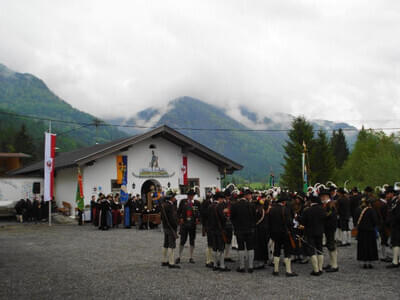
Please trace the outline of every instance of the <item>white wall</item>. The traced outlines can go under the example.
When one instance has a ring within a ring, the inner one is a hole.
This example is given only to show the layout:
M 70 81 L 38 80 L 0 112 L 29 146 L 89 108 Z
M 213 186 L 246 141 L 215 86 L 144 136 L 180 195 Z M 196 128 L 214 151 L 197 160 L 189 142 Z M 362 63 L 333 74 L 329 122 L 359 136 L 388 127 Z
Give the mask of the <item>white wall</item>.
M 139 175 L 140 169 L 144 168 L 148 168 L 151 160 L 151 151 L 154 150 L 159 162 L 159 167 L 165 169 L 170 174 L 175 173 L 173 177 L 167 178 L 153 178 L 160 183 L 165 191 L 169 182 L 172 188 L 178 188 L 181 174 L 182 160 L 182 148 L 160 137 L 158 138 L 152 138 L 134 145 L 127 151 L 114 153 L 98 160 L 91 166 L 85 166 L 81 168 L 83 180 L 83 187 L 85 198 L 85 204 L 89 204 L 92 195 L 101 192 L 105 194 L 111 193 L 111 180 L 117 178 L 116 155 L 128 155 L 128 192 L 134 194 L 140 194 L 142 185 L 148 178 L 140 178 L 134 177 L 132 173 Z M 211 163 L 189 152 L 188 157 L 188 178 L 200 178 L 200 187 L 201 197 L 205 196 L 205 187 L 214 185 L 220 187 L 218 167 Z M 55 181 L 56 183 L 56 195 L 57 203 L 62 203 L 58 201 L 69 201 L 75 208 L 75 199 L 77 180 L 77 168 L 58 171 Z M 151 144 L 155 145 L 157 149 L 148 149 Z M 131 188 L 133 183 L 135 183 L 135 189 Z
M 56 175 L 54 179 L 54 195 L 58 207 L 62 207 L 62 201 L 69 202 L 72 206 L 72 215 L 76 206 L 75 201 L 76 197 L 77 183 L 77 168 L 73 168 L 62 169 L 56 171 Z
M 34 196 L 33 193 L 33 182 L 40 182 L 40 189 L 41 187 L 40 195 L 43 195 L 43 178 L 37 177 L 24 177 L 4 177 L 0 178 L 0 201 L 11 201 L 16 202 L 23 198 L 25 199 L 28 198 L 32 200 Z

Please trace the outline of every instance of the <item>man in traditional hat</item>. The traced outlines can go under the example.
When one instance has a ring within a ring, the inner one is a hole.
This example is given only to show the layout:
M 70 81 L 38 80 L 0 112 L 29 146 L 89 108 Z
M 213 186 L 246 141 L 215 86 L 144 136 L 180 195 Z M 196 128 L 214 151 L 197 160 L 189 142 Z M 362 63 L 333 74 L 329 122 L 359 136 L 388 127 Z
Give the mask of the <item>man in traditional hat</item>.
M 308 255 L 310 256 L 311 261 L 313 270 L 310 274 L 314 276 L 319 276 L 322 274 L 324 257 L 323 252 L 322 244 L 326 214 L 326 213 L 319 198 L 315 196 L 311 196 L 311 207 L 305 210 L 301 219 L 302 226 L 304 227 L 304 232 L 305 236 Z
M 179 264 L 182 253 L 188 237 L 189 235 L 190 252 L 190 256 L 189 263 L 195 264 L 193 257 L 196 235 L 196 226 L 199 221 L 199 217 L 200 205 L 199 201 L 193 199 L 196 194 L 195 191 L 191 189 L 187 194 L 187 198 L 180 201 L 179 207 L 177 212 L 180 225 L 180 242 L 179 255 L 177 259 L 176 258 L 176 263 Z
M 326 246 L 329 252 L 330 264 L 322 268 L 327 272 L 336 272 L 339 270 L 337 262 L 337 251 L 335 239 L 335 234 L 337 227 L 337 213 L 334 202 L 331 199 L 331 190 L 322 189 L 319 195 L 322 203 L 325 210 L 326 215 L 324 227 L 324 231 L 326 239 Z
M 350 217 L 351 213 L 351 204 L 346 192 L 343 188 L 339 188 L 337 191 L 338 197 L 336 204 L 337 209 L 339 217 L 339 229 L 341 233 L 341 241 L 340 246 L 350 246 L 351 244 L 351 232 L 349 226 Z
M 161 205 L 161 216 L 164 232 L 163 257 L 162 266 L 167 266 L 170 268 L 181 268 L 175 264 L 174 253 L 176 246 L 177 233 L 178 221 L 177 214 L 175 193 L 169 190 L 166 195 L 165 200 Z
M 357 187 L 353 187 L 353 188 L 351 191 L 350 201 L 352 221 L 353 221 L 353 227 L 356 227 L 357 222 L 356 215 L 357 209 L 359 208 L 361 200 L 361 196 L 360 195 Z
M 378 223 L 379 223 L 378 227 L 381 243 L 381 250 L 382 256 L 381 261 L 387 262 L 391 262 L 393 260 L 386 254 L 386 247 L 389 247 L 388 242 L 390 230 L 389 219 L 389 208 L 391 205 L 392 198 L 394 197 L 394 191 L 393 187 L 389 186 L 380 194 L 378 199 L 372 203 L 372 207 L 376 210 L 375 211 L 378 218 Z
M 279 276 L 279 264 L 282 247 L 283 248 L 285 257 L 284 259 L 286 270 L 286 277 L 293 277 L 298 275 L 291 270 L 291 262 L 290 258 L 292 249 L 291 240 L 293 240 L 292 233 L 292 226 L 293 222 L 290 211 L 286 204 L 291 199 L 287 193 L 281 193 L 279 196 L 277 201 L 273 204 L 269 214 L 269 226 L 271 238 L 274 242 L 273 261 L 274 266 L 274 270 L 272 274 L 275 276 Z
M 392 264 L 386 267 L 389 268 L 397 268 L 400 266 L 399 262 L 400 248 L 400 196 L 398 195 L 392 199 L 392 203 L 390 213 L 391 235 L 391 241 L 393 253 L 393 257 Z
M 225 253 L 224 258 L 225 256 L 225 261 L 230 262 L 234 262 L 234 261 L 230 256 L 230 250 L 232 246 L 233 228 L 233 227 L 232 223 L 230 219 L 231 205 L 231 194 L 230 190 L 225 190 L 224 193 L 224 204 L 223 202 L 224 208 L 224 213 L 226 217 L 226 219 L 225 228 L 224 228 L 226 236 Z
M 210 232 L 208 218 L 209 218 L 208 213 L 209 206 L 211 205 L 213 201 L 212 196 L 213 198 L 213 196 L 211 191 L 207 192 L 206 197 L 202 203 L 201 202 L 200 211 L 200 215 L 202 226 L 202 233 L 204 237 L 205 235 L 207 239 L 206 258 L 206 267 L 211 268 L 214 266 L 212 252 L 213 252 L 212 237 L 211 233 Z
M 227 218 L 224 212 L 224 203 L 225 197 L 223 192 L 217 192 L 214 197 L 214 202 L 209 206 L 208 213 L 208 223 L 209 233 L 211 237 L 213 249 L 213 255 L 214 259 L 213 268 L 214 271 L 230 271 L 225 265 L 224 254 L 226 238 L 225 231 L 225 225 Z
M 245 272 L 245 255 L 248 259 L 248 272 L 252 274 L 254 267 L 254 243 L 255 235 L 256 217 L 255 206 L 251 203 L 252 197 L 252 192 L 249 190 L 245 190 L 242 195 L 242 197 L 239 201 L 232 205 L 231 209 L 231 213 L 230 217 L 233 225 L 235 234 L 237 239 L 239 255 L 239 266 L 237 271 L 241 273 Z

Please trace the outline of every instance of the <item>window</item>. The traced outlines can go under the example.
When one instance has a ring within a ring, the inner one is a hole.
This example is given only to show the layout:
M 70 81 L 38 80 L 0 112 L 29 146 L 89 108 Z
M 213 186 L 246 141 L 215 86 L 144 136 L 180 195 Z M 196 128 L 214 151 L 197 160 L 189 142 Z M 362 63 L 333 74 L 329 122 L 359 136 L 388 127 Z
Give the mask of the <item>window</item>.
M 152 144 L 149 146 L 149 149 L 156 149 L 157 148 L 156 145 Z
M 114 193 L 119 193 L 121 188 L 121 184 L 118 184 L 116 179 L 112 179 L 111 182 L 111 192 Z

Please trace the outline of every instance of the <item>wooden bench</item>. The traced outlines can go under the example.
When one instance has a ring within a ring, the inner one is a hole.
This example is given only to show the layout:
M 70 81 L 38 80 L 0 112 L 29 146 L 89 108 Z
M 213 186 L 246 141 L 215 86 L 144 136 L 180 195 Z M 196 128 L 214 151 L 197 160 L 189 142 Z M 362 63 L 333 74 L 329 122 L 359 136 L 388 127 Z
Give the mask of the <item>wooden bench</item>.
M 57 211 L 62 213 L 64 215 L 69 216 L 71 215 L 71 211 L 72 207 L 70 203 L 63 201 L 62 203 L 63 207 L 59 208 L 57 208 Z

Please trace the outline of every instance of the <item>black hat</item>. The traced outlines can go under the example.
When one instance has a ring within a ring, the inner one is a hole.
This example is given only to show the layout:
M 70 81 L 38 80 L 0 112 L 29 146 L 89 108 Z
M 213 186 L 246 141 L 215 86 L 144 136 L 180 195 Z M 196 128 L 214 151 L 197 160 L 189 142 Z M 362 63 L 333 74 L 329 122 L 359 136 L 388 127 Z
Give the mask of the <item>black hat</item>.
M 230 197 L 231 195 L 231 191 L 229 189 L 225 189 L 224 194 L 223 192 L 224 196 L 225 197 Z
M 319 193 L 319 195 L 330 195 L 330 190 L 328 189 L 321 189 Z
M 288 194 L 283 192 L 283 193 L 280 194 L 277 200 L 277 202 L 291 201 L 290 200 L 290 198 Z
M 187 193 L 188 196 L 192 196 L 196 195 L 196 192 L 192 189 L 190 189 Z
M 333 185 L 332 184 L 329 188 L 330 191 L 334 191 L 337 190 L 337 187 Z
M 364 190 L 364 192 L 371 193 L 374 191 L 372 188 L 373 187 L 367 186 Z
M 249 189 L 245 189 L 247 190 L 244 190 L 243 195 L 251 195 L 252 193 L 253 192 Z
M 359 192 L 357 187 L 353 187 L 351 191 L 352 192 L 360 193 Z
M 176 195 L 177 194 L 172 191 L 167 191 L 165 198 L 168 200 L 169 200 L 176 196 Z
M 296 198 L 298 198 L 302 200 L 303 201 L 305 201 L 305 196 L 306 196 L 304 192 L 300 191 L 302 192 L 298 192 L 296 195 Z
M 309 198 L 312 203 L 317 203 L 321 204 L 322 203 L 320 198 L 312 195 L 313 196 L 309 196 L 311 197 Z
M 216 200 L 221 198 L 225 198 L 225 194 L 222 192 L 216 192 L 213 198 Z
M 385 194 L 391 193 L 395 193 L 395 191 L 393 187 L 394 186 L 388 186 L 385 190 Z
M 341 194 L 346 194 L 346 190 L 345 192 L 344 188 L 341 187 L 336 191 Z

